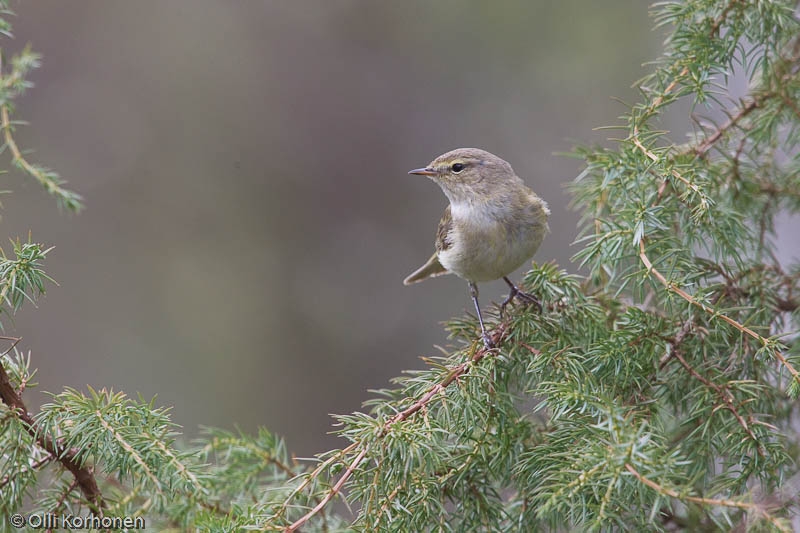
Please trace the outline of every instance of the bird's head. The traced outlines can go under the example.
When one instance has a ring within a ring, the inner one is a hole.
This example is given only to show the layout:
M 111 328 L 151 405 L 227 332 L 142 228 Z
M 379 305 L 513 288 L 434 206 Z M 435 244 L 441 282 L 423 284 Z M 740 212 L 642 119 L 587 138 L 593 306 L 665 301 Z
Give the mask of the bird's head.
M 460 148 L 441 155 L 435 159 L 426 167 L 409 171 L 409 174 L 423 175 L 427 176 L 439 185 L 452 203 L 459 203 L 466 202 L 471 204 L 477 201 L 489 201 L 521 182 L 514 172 L 511 166 L 504 160 L 484 150 L 473 148 Z

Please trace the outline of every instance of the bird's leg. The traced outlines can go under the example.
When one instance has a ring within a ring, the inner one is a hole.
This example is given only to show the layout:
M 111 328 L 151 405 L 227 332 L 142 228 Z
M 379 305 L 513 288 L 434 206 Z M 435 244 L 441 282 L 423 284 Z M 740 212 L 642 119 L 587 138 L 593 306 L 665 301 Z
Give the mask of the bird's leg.
M 510 287 L 510 292 L 507 298 L 502 303 L 500 307 L 500 313 L 502 318 L 504 315 L 506 306 L 516 297 L 528 303 L 535 303 L 541 312 L 543 308 L 541 302 L 534 296 L 519 289 L 508 277 L 504 276 L 503 279 Z
M 470 294 L 474 304 L 481 329 L 483 341 L 486 349 L 490 350 L 495 347 L 494 343 L 487 333 L 485 327 L 483 320 L 481 311 L 478 300 L 478 289 L 476 283 L 472 282 L 469 283 Z

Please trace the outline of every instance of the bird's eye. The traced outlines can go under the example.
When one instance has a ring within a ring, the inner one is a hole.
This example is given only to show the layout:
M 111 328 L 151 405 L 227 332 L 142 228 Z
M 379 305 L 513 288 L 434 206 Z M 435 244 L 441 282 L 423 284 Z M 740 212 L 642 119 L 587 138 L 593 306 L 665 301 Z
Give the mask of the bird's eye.
M 461 163 L 454 163 L 451 167 L 452 171 L 455 173 L 460 173 L 465 167 L 465 165 Z

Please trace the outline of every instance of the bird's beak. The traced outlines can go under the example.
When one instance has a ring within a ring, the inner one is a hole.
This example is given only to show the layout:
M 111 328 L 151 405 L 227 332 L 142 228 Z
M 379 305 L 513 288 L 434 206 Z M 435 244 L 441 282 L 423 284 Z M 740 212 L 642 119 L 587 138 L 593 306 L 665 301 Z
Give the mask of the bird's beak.
M 435 170 L 429 167 L 424 167 L 426 168 L 421 168 L 412 170 L 407 173 L 410 174 L 421 175 L 428 176 L 434 176 L 437 174 Z

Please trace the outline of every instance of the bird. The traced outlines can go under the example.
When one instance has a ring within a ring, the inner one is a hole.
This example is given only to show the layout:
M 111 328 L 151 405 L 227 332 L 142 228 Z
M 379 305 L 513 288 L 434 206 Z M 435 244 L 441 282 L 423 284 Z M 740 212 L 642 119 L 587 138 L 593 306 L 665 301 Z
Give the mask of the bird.
M 434 254 L 422 266 L 405 278 L 404 285 L 410 285 L 431 278 L 452 273 L 467 281 L 480 326 L 482 339 L 487 350 L 496 348 L 486 329 L 479 304 L 478 283 L 502 278 L 511 290 L 499 309 L 502 317 L 506 306 L 515 298 L 541 306 L 537 298 L 523 291 L 508 278 L 509 274 L 518 268 L 535 254 L 549 230 L 548 219 L 550 213 L 547 203 L 531 190 L 516 174 L 508 162 L 485 150 L 474 148 L 459 148 L 440 155 L 425 167 L 412 170 L 408 174 L 427 176 L 439 186 L 449 201 L 437 229 Z

